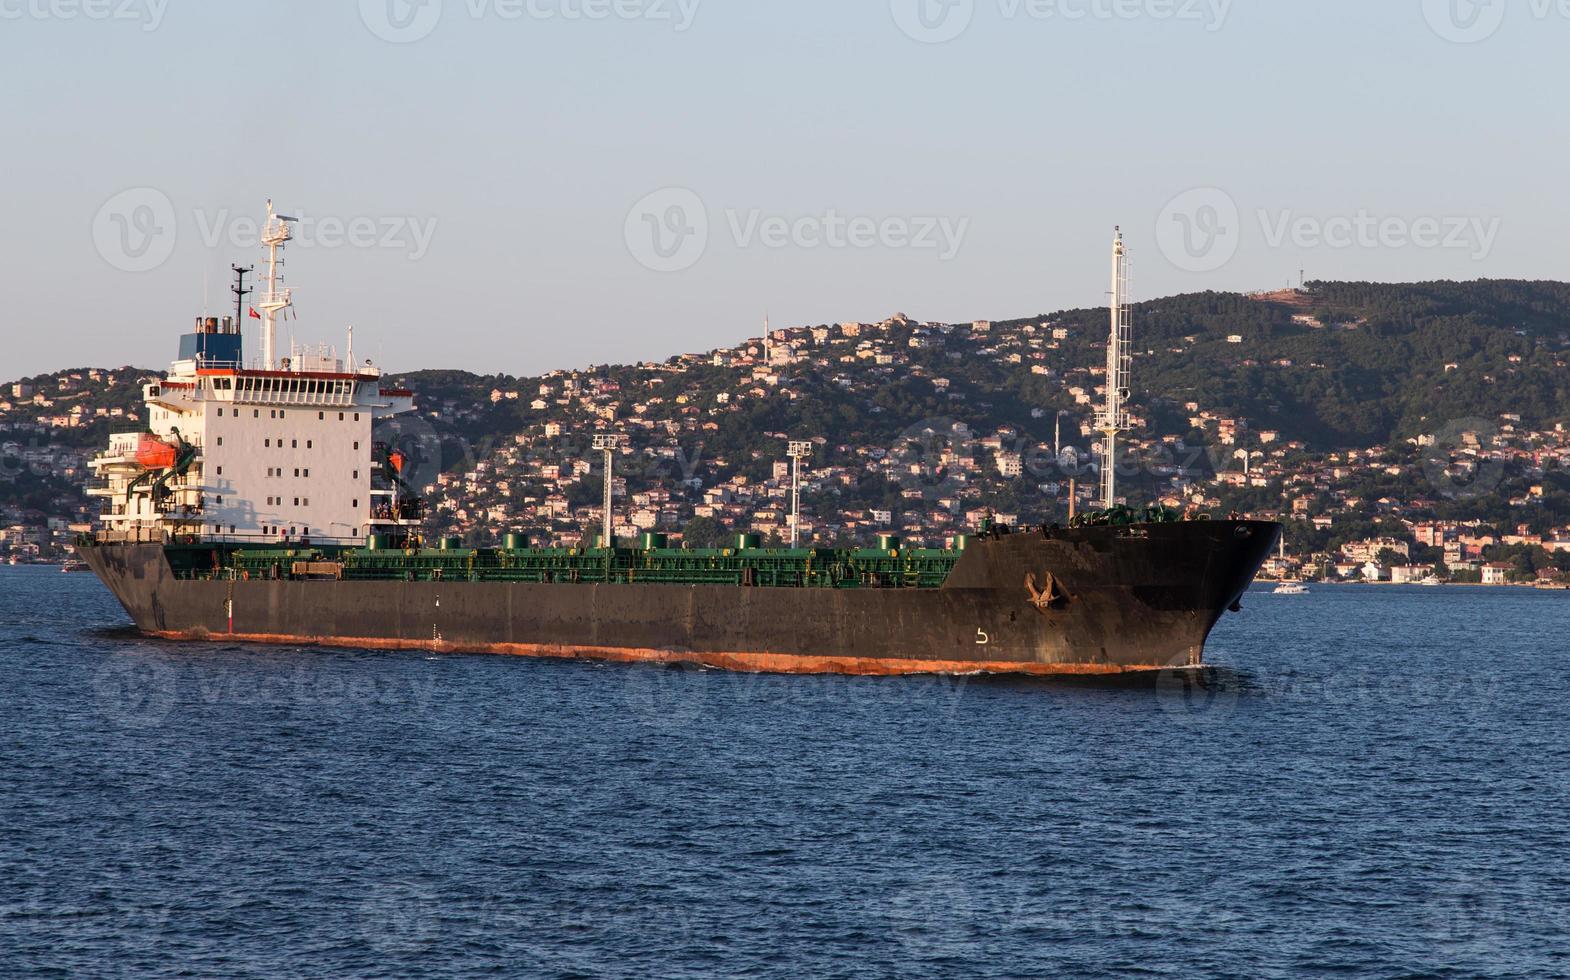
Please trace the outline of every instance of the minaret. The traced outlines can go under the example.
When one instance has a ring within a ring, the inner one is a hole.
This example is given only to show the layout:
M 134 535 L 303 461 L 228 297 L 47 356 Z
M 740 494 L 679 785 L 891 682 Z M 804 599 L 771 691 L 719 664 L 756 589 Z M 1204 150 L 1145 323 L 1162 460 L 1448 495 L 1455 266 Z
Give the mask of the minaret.
M 1131 353 L 1131 310 L 1128 304 L 1128 280 L 1126 255 L 1120 227 L 1116 231 L 1113 248 L 1111 318 L 1106 379 L 1106 404 L 1098 420 L 1105 441 L 1101 464 L 1103 506 L 1108 510 L 1116 505 L 1117 437 L 1129 429 L 1129 418 L 1125 407 L 1130 395 Z
M 298 219 L 275 214 L 273 203 L 270 199 L 267 203 L 267 220 L 263 230 L 262 243 L 269 251 L 266 278 L 266 290 L 259 305 L 263 321 L 262 335 L 263 369 L 271 371 L 277 368 L 275 357 L 276 325 L 279 314 L 292 307 L 292 291 L 282 287 L 282 249 L 292 238 L 290 223 Z

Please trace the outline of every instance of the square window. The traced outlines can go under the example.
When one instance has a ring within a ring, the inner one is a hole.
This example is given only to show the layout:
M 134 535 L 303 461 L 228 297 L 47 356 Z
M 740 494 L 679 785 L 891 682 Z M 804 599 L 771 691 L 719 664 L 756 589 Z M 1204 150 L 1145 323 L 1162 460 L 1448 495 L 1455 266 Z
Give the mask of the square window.
M 313 449 L 313 440 L 307 440 L 307 449 Z
M 291 440 L 291 448 L 298 448 L 298 440 Z
M 259 418 L 259 410 L 257 410 L 253 409 L 253 418 Z
M 264 439 L 264 448 L 271 448 L 271 439 Z
M 319 420 L 324 420 L 325 418 L 325 413 L 323 412 L 319 412 L 318 415 Z

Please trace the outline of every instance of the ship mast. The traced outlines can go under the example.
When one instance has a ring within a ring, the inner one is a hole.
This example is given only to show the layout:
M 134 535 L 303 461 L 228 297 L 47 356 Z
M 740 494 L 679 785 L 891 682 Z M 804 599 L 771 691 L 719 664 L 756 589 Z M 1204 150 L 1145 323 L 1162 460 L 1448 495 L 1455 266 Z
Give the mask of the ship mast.
M 1128 301 L 1128 275 L 1126 254 L 1120 228 L 1117 228 L 1113 247 L 1111 310 L 1111 321 L 1106 378 L 1106 402 L 1098 421 L 1104 440 L 1101 477 L 1103 508 L 1110 509 L 1116 506 L 1116 476 L 1118 435 L 1129 430 L 1129 415 L 1125 407 L 1130 397 L 1131 353 L 1131 311 Z
M 282 287 L 282 249 L 292 238 L 290 223 L 298 219 L 275 214 L 273 203 L 270 199 L 267 203 L 267 218 L 261 241 L 268 251 L 266 290 L 259 305 L 262 313 L 263 325 L 262 345 L 264 370 L 276 370 L 275 358 L 276 324 L 279 315 L 292 307 L 292 290 Z

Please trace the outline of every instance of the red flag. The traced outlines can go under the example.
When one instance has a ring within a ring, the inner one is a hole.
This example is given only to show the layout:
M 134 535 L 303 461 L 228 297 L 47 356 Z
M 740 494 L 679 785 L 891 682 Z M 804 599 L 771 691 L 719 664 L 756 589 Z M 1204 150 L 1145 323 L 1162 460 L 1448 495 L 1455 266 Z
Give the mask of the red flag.
M 262 319 L 261 315 L 253 307 L 249 309 L 249 317 L 255 319 Z

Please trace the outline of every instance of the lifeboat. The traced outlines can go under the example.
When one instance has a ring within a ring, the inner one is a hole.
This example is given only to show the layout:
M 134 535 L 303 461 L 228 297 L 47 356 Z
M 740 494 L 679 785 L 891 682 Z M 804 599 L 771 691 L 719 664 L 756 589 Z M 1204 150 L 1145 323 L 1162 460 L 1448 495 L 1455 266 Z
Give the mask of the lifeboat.
M 162 441 L 150 434 L 142 434 L 136 452 L 136 460 L 139 465 L 149 470 L 161 470 L 173 468 L 178 460 L 178 447 Z

